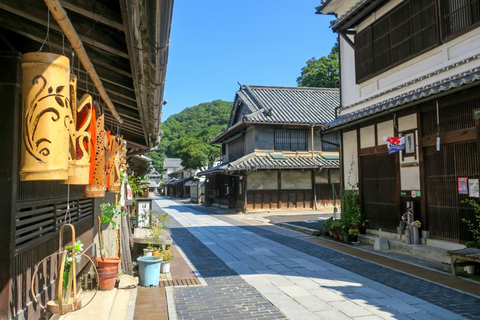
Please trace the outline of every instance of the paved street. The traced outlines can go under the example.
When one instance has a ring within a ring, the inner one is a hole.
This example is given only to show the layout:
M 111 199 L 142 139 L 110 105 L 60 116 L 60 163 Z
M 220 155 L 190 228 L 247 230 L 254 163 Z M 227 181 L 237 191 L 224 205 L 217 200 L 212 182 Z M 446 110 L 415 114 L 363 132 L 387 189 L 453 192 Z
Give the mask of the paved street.
M 208 285 L 200 287 L 175 288 L 173 292 L 175 306 L 178 319 L 377 319 L 480 319 L 480 299 L 476 297 L 358 258 L 312 243 L 259 227 L 249 225 L 226 216 L 207 214 L 211 212 L 200 207 L 186 206 L 176 201 L 161 198 L 156 200 L 155 210 L 163 210 L 170 215 L 169 229 L 174 240 L 182 249 Z

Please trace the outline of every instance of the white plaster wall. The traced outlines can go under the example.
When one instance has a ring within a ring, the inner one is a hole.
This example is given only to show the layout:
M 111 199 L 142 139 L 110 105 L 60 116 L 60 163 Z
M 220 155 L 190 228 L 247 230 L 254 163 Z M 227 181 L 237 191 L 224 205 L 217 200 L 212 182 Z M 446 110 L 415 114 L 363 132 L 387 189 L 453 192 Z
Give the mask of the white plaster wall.
M 407 167 L 400 167 L 401 190 L 420 190 L 420 175 L 418 155 L 419 153 L 418 143 L 419 139 L 418 135 L 418 131 L 415 132 L 416 146 L 416 151 L 417 157 L 412 156 L 408 157 L 400 157 L 400 165 L 414 165 Z M 417 114 L 413 114 L 398 118 L 398 127 L 400 131 L 405 131 L 410 130 L 417 129 Z
M 357 141 L 357 134 L 356 129 L 352 131 L 346 132 L 343 133 L 343 161 L 344 179 L 344 183 L 345 189 L 350 189 L 350 185 L 357 186 L 358 180 L 358 164 Z
M 382 139 L 385 137 L 393 137 L 394 135 L 393 120 L 383 122 L 377 124 L 377 145 L 384 145 L 388 144 Z
M 374 125 L 370 125 L 372 126 L 365 127 L 360 129 L 360 147 L 363 148 L 374 147 L 375 145 L 375 129 Z

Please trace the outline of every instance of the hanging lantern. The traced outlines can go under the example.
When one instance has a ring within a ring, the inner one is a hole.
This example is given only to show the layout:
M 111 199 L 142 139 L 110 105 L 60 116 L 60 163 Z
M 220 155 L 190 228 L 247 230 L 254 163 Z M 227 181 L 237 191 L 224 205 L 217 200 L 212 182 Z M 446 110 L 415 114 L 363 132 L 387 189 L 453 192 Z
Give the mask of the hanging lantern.
M 77 77 L 71 73 L 70 78 L 69 88 L 70 96 L 70 100 L 68 106 L 70 109 L 70 113 L 72 116 L 72 121 L 68 127 L 69 137 L 69 151 L 68 172 L 68 176 L 73 178 L 74 173 L 76 158 L 76 118 L 77 114 L 76 109 L 77 101 L 76 97 L 77 85 Z
M 98 117 L 96 124 L 96 132 L 95 151 L 94 155 L 95 159 L 91 168 L 90 184 L 84 187 L 84 191 L 83 193 L 84 197 L 105 197 L 106 169 L 106 146 L 107 148 L 106 132 L 104 129 L 104 116 L 103 114 Z
M 120 192 L 121 181 L 120 174 L 120 155 L 122 142 L 121 138 L 115 136 L 111 138 L 111 153 L 113 153 L 113 157 L 110 161 L 110 182 L 108 190 L 109 192 L 118 193 Z
M 69 133 L 70 127 L 74 122 L 69 106 L 70 96 L 69 84 L 70 80 L 70 74 L 69 59 L 65 56 L 49 53 L 36 52 L 25 54 L 23 64 L 23 88 L 22 92 L 23 98 L 22 128 L 21 161 L 20 179 L 24 181 L 37 180 L 64 180 L 68 178 L 69 141 Z
M 92 97 L 85 93 L 75 109 L 76 117 L 75 154 L 75 159 L 73 171 L 73 175 L 68 178 L 69 179 L 63 183 L 67 183 L 77 185 L 88 185 L 90 178 L 90 165 L 91 155 L 95 147 L 92 142 L 92 132 L 96 131 L 91 127 L 95 127 L 95 121 L 91 120 L 95 118 L 94 113 L 94 109 L 92 103 Z

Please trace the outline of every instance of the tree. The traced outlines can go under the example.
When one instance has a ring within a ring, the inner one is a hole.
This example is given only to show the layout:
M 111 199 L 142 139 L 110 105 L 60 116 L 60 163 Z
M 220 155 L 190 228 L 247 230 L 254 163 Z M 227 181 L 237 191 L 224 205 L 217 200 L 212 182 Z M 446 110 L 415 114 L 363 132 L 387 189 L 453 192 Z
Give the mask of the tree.
M 211 144 L 210 140 L 224 131 L 224 126 L 215 125 L 198 132 L 191 132 L 186 135 L 177 141 L 175 145 L 174 152 L 176 156 L 182 159 L 182 166 L 187 169 L 198 169 L 205 166 L 212 167 L 216 158 L 220 157 L 221 153 L 221 144 Z
M 332 48 L 331 53 L 326 57 L 324 56 L 318 59 L 314 57 L 306 62 L 306 66 L 303 67 L 301 71 L 301 76 L 296 80 L 299 87 L 311 87 L 334 88 L 339 88 L 339 80 L 338 43 L 335 44 Z
M 156 151 L 150 152 L 145 155 L 151 159 L 155 169 L 159 172 L 163 172 L 163 163 L 165 158 L 178 157 L 174 151 L 176 142 L 191 132 L 198 133 L 211 126 L 220 125 L 225 131 L 231 112 L 233 103 L 220 100 L 216 100 L 211 102 L 202 103 L 196 106 L 185 109 L 181 112 L 171 116 L 162 123 L 161 129 L 163 132 L 161 142 Z

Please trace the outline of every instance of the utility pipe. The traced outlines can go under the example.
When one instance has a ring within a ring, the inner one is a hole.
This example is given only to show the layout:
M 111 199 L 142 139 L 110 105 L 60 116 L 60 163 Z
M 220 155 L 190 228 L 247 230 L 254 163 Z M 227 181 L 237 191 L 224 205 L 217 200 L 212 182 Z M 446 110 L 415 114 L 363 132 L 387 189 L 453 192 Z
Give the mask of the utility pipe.
M 117 121 L 121 124 L 123 121 L 119 115 L 105 90 L 100 79 L 84 48 L 83 44 L 68 17 L 66 12 L 58 0 L 44 0 L 52 15 L 55 19 L 68 39 L 78 57 L 82 63 L 85 70 L 89 75 L 99 94 Z

